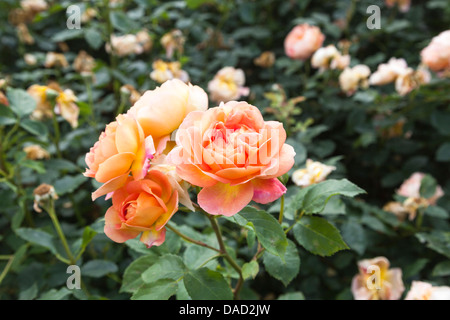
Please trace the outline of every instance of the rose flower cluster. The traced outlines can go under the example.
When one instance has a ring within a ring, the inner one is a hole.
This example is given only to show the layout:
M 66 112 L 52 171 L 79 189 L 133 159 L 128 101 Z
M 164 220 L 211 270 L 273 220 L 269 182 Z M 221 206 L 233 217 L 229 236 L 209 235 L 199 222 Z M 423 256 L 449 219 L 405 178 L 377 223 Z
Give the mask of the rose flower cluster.
M 173 79 L 150 91 L 145 92 L 141 97 L 125 114 L 121 114 L 107 126 L 85 158 L 87 168 L 84 176 L 93 178 L 102 184 L 92 195 L 93 200 L 105 195 L 107 199 L 112 199 L 112 205 L 105 214 L 105 234 L 114 241 L 121 243 L 140 235 L 140 240 L 148 247 L 161 245 L 165 239 L 165 226 L 181 204 L 193 211 L 195 210 L 190 198 L 189 189 L 191 185 L 200 188 L 197 198 L 199 208 L 210 214 L 231 216 L 237 213 L 252 201 L 264 204 L 274 201 L 286 193 L 286 187 L 276 178 L 290 171 L 294 163 L 295 150 L 285 143 L 286 133 L 281 123 L 274 121 L 265 121 L 258 108 L 245 102 L 231 101 L 208 110 L 208 96 L 202 88 Z

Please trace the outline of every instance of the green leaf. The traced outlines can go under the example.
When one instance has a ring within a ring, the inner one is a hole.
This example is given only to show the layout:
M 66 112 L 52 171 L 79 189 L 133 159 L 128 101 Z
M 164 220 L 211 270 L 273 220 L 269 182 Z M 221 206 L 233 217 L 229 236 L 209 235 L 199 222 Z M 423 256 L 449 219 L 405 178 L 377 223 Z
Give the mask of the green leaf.
M 46 172 L 46 171 L 42 162 L 29 159 L 25 159 L 20 162 L 20 164 L 21 166 L 30 168 L 31 169 L 41 174 Z
M 75 190 L 83 183 L 88 180 L 88 178 L 80 174 L 79 175 L 71 176 L 67 175 L 60 179 L 55 182 L 54 186 L 55 190 L 58 195 L 62 195 L 73 192 Z
M 63 286 L 60 290 L 52 289 L 42 294 L 38 299 L 39 300 L 61 300 L 68 296 L 72 294 L 72 291 L 71 291 Z
M 46 248 L 56 255 L 57 251 L 55 244 L 55 240 L 54 236 L 44 231 L 39 229 L 25 228 L 20 228 L 15 230 L 16 234 L 21 238 L 29 242 Z
M 450 232 L 440 231 L 433 231 L 430 233 L 418 233 L 415 235 L 421 243 L 425 243 L 427 247 L 449 258 L 450 258 Z
M 437 183 L 436 179 L 432 177 L 433 176 L 426 174 L 421 181 L 420 190 L 419 189 L 420 195 L 420 196 L 426 198 L 426 199 L 430 198 L 434 195 L 436 191 Z
M 119 292 L 126 292 L 133 293 L 137 291 L 144 283 L 142 277 L 142 273 L 146 270 L 156 261 L 158 257 L 148 254 L 150 255 L 145 255 L 140 257 L 135 260 L 126 268 L 124 273 L 121 287 Z
M 450 160 L 450 143 L 447 142 L 447 143 L 442 144 L 438 149 L 436 153 L 436 161 L 443 162 L 449 162 Z
M 349 197 L 353 197 L 359 194 L 365 193 L 365 191 L 346 179 L 338 180 L 329 179 L 312 186 L 304 196 L 303 200 L 300 207 L 304 210 L 306 214 L 321 213 L 324 209 L 327 203 L 332 196 L 339 195 Z
M 96 260 L 91 260 L 84 264 L 81 268 L 81 275 L 84 276 L 95 278 L 99 278 L 104 276 L 110 273 L 114 273 L 118 271 L 118 267 L 117 266 L 114 262 L 105 260 L 100 260 L 94 259 Z
M 142 286 L 132 295 L 131 300 L 167 300 L 173 295 L 177 292 L 178 287 L 178 283 L 172 280 L 168 279 L 161 279 L 155 282 L 146 284 Z
M 11 110 L 19 117 L 24 117 L 32 113 L 36 108 L 36 102 L 33 97 L 30 96 L 25 90 L 21 89 L 15 89 L 8 86 L 6 94 L 10 105 Z
M 84 36 L 89 45 L 94 49 L 98 49 L 102 46 L 103 42 L 102 36 L 100 32 L 94 28 L 90 28 L 85 31 Z
M 32 134 L 39 137 L 44 137 L 48 135 L 48 130 L 46 126 L 41 122 L 34 121 L 30 119 L 24 119 L 20 121 L 20 126 L 27 131 Z
M 281 281 L 286 286 L 296 277 L 300 270 L 300 257 L 296 245 L 290 240 L 288 240 L 288 246 L 285 254 L 284 261 L 277 256 L 270 253 L 266 251 L 263 256 L 263 261 L 266 271 L 275 278 Z
M 84 33 L 84 30 L 82 29 L 65 29 L 59 32 L 58 32 L 51 37 L 51 40 L 54 42 L 62 42 L 68 40 L 82 37 Z
M 324 218 L 313 216 L 309 217 L 304 217 L 293 227 L 294 236 L 298 243 L 306 249 L 314 254 L 322 256 L 330 256 L 340 250 L 349 249 L 347 245 L 343 240 L 338 230 Z
M 265 211 L 248 206 L 239 213 L 239 216 L 246 220 L 247 222 L 254 230 L 258 239 L 263 247 L 272 254 L 277 255 L 283 258 L 288 244 L 286 236 L 281 226 L 273 216 Z
M 196 9 L 202 5 L 208 3 L 215 3 L 211 0 L 186 0 L 186 4 L 188 8 L 192 9 Z
M 38 293 L 38 288 L 36 282 L 34 282 L 29 288 L 19 293 L 19 300 L 31 300 L 35 299 Z
M 13 111 L 8 107 L 0 104 L 0 125 L 9 125 L 13 124 L 17 121 Z
M 231 300 L 233 296 L 230 286 L 222 275 L 222 274 L 216 271 L 213 271 L 207 268 L 201 268 L 201 269 L 190 271 L 186 274 L 184 278 L 184 282 L 186 289 L 190 296 L 194 300 Z
M 155 282 L 161 279 L 169 279 L 176 280 L 182 277 L 187 272 L 187 268 L 180 257 L 172 254 L 166 254 L 166 255 L 159 257 L 147 270 L 142 273 L 142 278 L 145 283 L 150 283 Z
M 244 279 L 252 278 L 253 279 L 256 277 L 259 271 L 259 265 L 257 261 L 255 260 L 253 260 L 249 262 L 244 264 L 242 267 L 242 274 Z M 275 257 L 276 257 L 279 259 L 276 255 Z
M 186 266 L 190 269 L 196 269 L 200 267 L 204 262 L 210 259 L 218 253 L 207 248 L 195 245 L 189 245 L 186 249 L 183 255 L 184 262 Z M 204 266 L 206 266 L 214 269 L 217 264 L 217 260 L 213 259 Z
M 79 249 L 74 252 L 76 252 L 75 256 L 81 256 L 85 250 L 88 245 L 97 234 L 97 232 L 90 227 L 88 226 L 84 228 L 83 233 L 81 240 L 81 243 Z
M 435 266 L 432 272 L 432 276 L 437 276 L 435 277 L 444 276 L 449 276 L 450 274 L 450 261 L 445 261 L 440 263 Z
M 350 220 L 342 225 L 342 237 L 352 250 L 356 251 L 360 255 L 364 254 L 367 246 L 367 240 L 365 232 L 363 226 L 355 220 Z
M 277 300 L 305 300 L 305 298 L 302 292 L 289 292 L 291 293 L 286 293 L 279 296 Z
M 431 216 L 431 217 L 443 219 L 447 219 L 449 218 L 449 214 L 448 211 L 441 207 L 437 206 L 428 206 L 425 211 L 425 215 Z
M 110 21 L 114 28 L 125 33 L 130 33 L 134 30 L 138 28 L 138 27 L 137 23 L 128 17 L 127 14 L 121 11 L 112 11 L 114 12 L 110 12 Z

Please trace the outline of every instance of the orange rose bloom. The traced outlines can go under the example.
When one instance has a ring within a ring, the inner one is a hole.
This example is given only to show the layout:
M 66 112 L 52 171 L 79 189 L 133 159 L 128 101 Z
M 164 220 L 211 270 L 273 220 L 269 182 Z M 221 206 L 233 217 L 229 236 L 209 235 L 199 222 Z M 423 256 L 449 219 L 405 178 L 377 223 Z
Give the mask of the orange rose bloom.
M 171 185 L 167 176 L 162 172 L 158 170 L 150 170 L 142 180 L 134 181 L 129 180 L 127 184 L 113 193 L 112 200 L 113 205 L 106 211 L 104 232 L 110 239 L 118 243 L 122 243 L 141 234 L 140 241 L 144 243 L 148 247 L 161 245 L 165 239 L 165 226 L 174 213 L 178 210 L 178 193 Z
M 88 167 L 84 175 L 88 177 L 94 177 L 97 181 L 105 184 L 92 194 L 94 200 L 100 196 L 111 192 L 123 186 L 127 180 L 130 173 L 136 180 L 144 177 L 149 167 L 149 160 L 153 157 L 155 150 L 151 136 L 145 138 L 144 133 L 140 125 L 133 117 L 124 115 L 119 115 L 114 122 L 107 125 L 105 131 L 101 133 L 99 140 L 94 145 L 86 156 L 85 161 Z
M 184 180 L 192 184 L 203 188 L 198 195 L 198 204 L 206 211 L 211 214 L 231 216 L 243 209 L 251 200 L 264 204 L 274 201 L 286 192 L 286 187 L 276 178 L 287 172 L 293 166 L 295 153 L 292 147 L 284 143 L 286 139 L 286 133 L 281 123 L 274 121 L 265 122 L 258 108 L 247 103 L 233 101 L 203 112 L 195 111 L 188 114 L 177 132 L 176 138 L 177 146 L 168 154 L 168 161 L 176 166 L 177 174 Z

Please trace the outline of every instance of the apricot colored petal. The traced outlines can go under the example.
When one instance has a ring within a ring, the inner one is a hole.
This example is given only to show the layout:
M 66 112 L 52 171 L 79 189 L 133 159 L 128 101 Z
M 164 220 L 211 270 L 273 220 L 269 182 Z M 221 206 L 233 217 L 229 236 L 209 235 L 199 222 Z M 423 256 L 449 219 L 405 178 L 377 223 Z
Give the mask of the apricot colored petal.
M 110 207 L 107 211 L 105 215 L 105 222 L 104 231 L 107 236 L 112 240 L 118 243 L 122 243 L 128 240 L 136 237 L 140 232 L 140 231 L 130 229 L 123 227 L 122 222 L 119 217 L 117 210 L 113 207 Z
M 117 149 L 119 153 L 124 153 L 129 152 L 135 154 L 137 153 L 140 146 L 140 139 L 139 132 L 136 121 L 132 118 L 122 118 L 120 125 L 116 129 L 115 141 Z
M 125 185 L 128 179 L 128 174 L 125 174 L 112 179 L 104 184 L 94 192 L 92 194 L 92 200 L 94 201 L 98 198 L 109 193 L 113 192 L 118 189 Z
M 177 166 L 176 171 L 180 178 L 187 181 L 193 185 L 201 187 L 209 187 L 215 185 L 218 181 L 202 172 L 198 167 L 192 164 L 182 164 Z
M 166 212 L 161 215 L 160 216 L 156 221 L 154 224 L 155 229 L 158 230 L 162 229 L 174 214 L 177 212 L 178 208 L 178 192 L 174 191 L 171 197 L 167 203 L 166 204 L 167 208 Z
M 250 182 L 244 184 L 232 186 L 231 185 L 218 182 L 214 186 L 203 188 L 198 195 L 198 204 L 207 212 L 213 215 L 220 215 L 231 216 L 237 213 L 241 210 L 252 200 L 254 191 L 253 186 Z
M 272 178 L 270 179 L 255 179 L 250 182 L 253 184 L 254 190 L 253 201 L 262 204 L 266 204 L 272 202 L 276 200 L 286 193 L 286 187 L 276 178 Z
M 294 158 L 296 154 L 296 153 L 293 147 L 287 144 L 284 144 L 278 156 L 277 163 L 277 165 L 270 170 L 270 174 L 268 171 L 267 173 L 267 177 L 275 178 L 285 174 L 286 173 L 292 168 L 295 162 L 294 163 Z M 273 174 L 271 173 L 274 172 Z
M 154 229 L 148 231 L 144 231 L 140 237 L 140 241 L 142 242 L 149 248 L 153 246 L 158 246 L 162 244 L 165 240 L 166 229 L 164 228 L 158 231 Z
M 135 158 L 135 155 L 131 153 L 123 153 L 112 156 L 108 159 L 99 165 L 98 171 L 95 176 L 95 179 L 100 182 L 107 182 L 112 179 L 121 175 L 128 173 Z

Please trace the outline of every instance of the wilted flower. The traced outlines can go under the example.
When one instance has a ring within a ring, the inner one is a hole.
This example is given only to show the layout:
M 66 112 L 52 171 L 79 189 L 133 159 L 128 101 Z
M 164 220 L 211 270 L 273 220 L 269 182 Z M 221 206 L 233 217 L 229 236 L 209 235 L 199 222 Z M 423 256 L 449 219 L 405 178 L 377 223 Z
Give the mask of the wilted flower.
M 72 128 L 76 128 L 78 125 L 79 108 L 77 104 L 76 105 L 77 98 L 74 94 L 72 90 L 68 89 L 63 90 L 65 91 L 60 91 L 56 99 L 55 112 L 56 114 L 60 114 L 66 121 L 68 121 Z
M 410 289 L 406 295 L 405 300 L 450 300 L 450 287 L 446 286 L 434 286 L 429 283 L 421 281 L 413 281 Z
M 218 103 L 222 102 L 226 102 L 239 99 L 241 96 L 245 96 L 249 94 L 249 87 L 244 87 L 245 81 L 245 75 L 242 69 L 237 69 L 228 66 L 223 68 L 218 71 L 214 77 L 208 84 L 208 89 L 210 94 L 211 100 Z
M 146 29 L 143 29 L 136 34 L 137 41 L 142 48 L 143 52 L 147 52 L 150 51 L 153 45 L 153 41 L 151 37 Z
M 181 69 L 181 63 L 177 61 L 173 62 L 165 62 L 159 58 L 158 60 L 154 61 L 152 65 L 153 70 L 150 74 L 150 78 L 155 81 L 159 83 L 163 83 L 169 80 L 178 79 L 186 83 L 189 81 L 189 76 L 187 72 Z
M 69 66 L 69 65 L 65 56 L 61 53 L 52 52 L 48 52 L 46 55 L 44 66 L 47 68 L 60 67 L 65 68 Z
M 59 198 L 58 197 L 53 186 L 48 184 L 42 184 L 35 188 L 33 192 L 34 196 L 34 203 L 33 207 L 35 211 L 40 212 L 38 213 L 42 212 L 40 206 L 45 206 L 46 202 L 51 199 L 55 200 Z
M 421 55 L 422 63 L 426 65 L 430 70 L 437 72 L 442 72 L 444 73 L 450 71 L 450 30 L 445 30 L 447 31 L 442 32 L 437 36 L 433 38 L 428 46 L 421 51 Z
M 312 159 L 307 159 L 306 164 L 306 168 L 297 170 L 293 172 L 292 177 L 293 182 L 297 185 L 302 187 L 306 187 L 310 185 L 318 183 L 325 180 L 328 175 L 337 168 L 333 166 L 328 166 L 319 162 L 311 160 Z
M 286 55 L 291 58 L 294 59 L 306 60 L 318 49 L 322 46 L 325 37 L 322 33 L 319 28 L 315 26 L 311 26 L 307 24 L 298 25 L 291 30 L 287 36 L 284 41 L 284 46 Z
M 128 85 L 123 85 L 120 90 L 123 93 L 127 95 L 131 105 L 133 105 L 140 99 L 141 95 L 132 85 L 126 84 Z
M 19 23 L 16 28 L 18 35 L 19 41 L 25 44 L 31 45 L 35 43 L 34 39 L 30 33 L 28 28 L 26 24 L 22 23 Z
M 399 300 L 405 288 L 402 279 L 402 270 L 399 268 L 393 268 L 389 269 L 390 263 L 387 258 L 383 257 L 375 257 L 377 258 L 361 260 L 358 263 L 359 274 L 355 275 L 352 280 L 351 290 L 355 300 Z
M 370 74 L 370 69 L 365 65 L 355 65 L 353 68 L 348 67 L 344 69 L 344 71 L 340 74 L 339 79 L 340 86 L 342 90 L 349 96 L 353 94 L 359 87 L 364 88 L 368 88 L 368 78 Z
M 395 6 L 393 5 L 398 5 L 398 7 L 401 12 L 405 12 L 409 11 L 411 2 L 411 0 L 385 0 L 386 6 L 391 7 Z
M 268 68 L 272 66 L 275 62 L 275 55 L 273 52 L 269 51 L 264 51 L 261 55 L 254 59 L 254 64 L 263 68 Z
M 32 112 L 31 117 L 37 120 L 43 120 L 47 118 L 51 118 L 53 114 L 52 106 L 46 95 L 47 90 L 50 89 L 48 86 L 45 86 L 34 84 L 27 89 L 27 93 L 33 97 L 37 104 L 36 109 Z
M 182 54 L 184 50 L 185 37 L 183 35 L 180 29 L 175 29 L 163 35 L 160 41 L 161 45 L 165 48 L 167 60 L 172 58 L 175 51 L 176 51 L 180 54 Z
M 416 71 L 410 68 L 407 69 L 396 78 L 395 85 L 396 91 L 402 96 L 407 94 L 418 87 L 423 84 L 429 83 L 431 76 L 426 68 L 421 67 Z
M 43 149 L 40 145 L 29 145 L 31 146 L 27 146 L 23 149 L 26 154 L 26 156 L 28 159 L 35 160 L 46 159 L 50 158 L 50 155 L 47 150 Z
M 78 54 L 76 58 L 74 59 L 73 66 L 74 70 L 79 73 L 91 73 L 94 68 L 96 65 L 95 59 L 91 56 L 85 51 L 81 50 Z
M 4 93 L 0 91 L 0 104 L 7 106 L 9 106 L 9 102 L 7 98 L 4 94 Z

